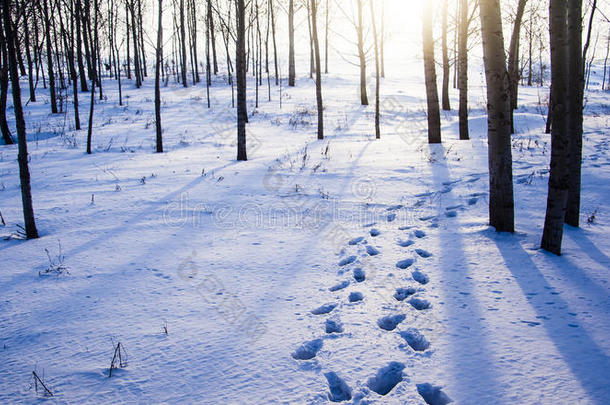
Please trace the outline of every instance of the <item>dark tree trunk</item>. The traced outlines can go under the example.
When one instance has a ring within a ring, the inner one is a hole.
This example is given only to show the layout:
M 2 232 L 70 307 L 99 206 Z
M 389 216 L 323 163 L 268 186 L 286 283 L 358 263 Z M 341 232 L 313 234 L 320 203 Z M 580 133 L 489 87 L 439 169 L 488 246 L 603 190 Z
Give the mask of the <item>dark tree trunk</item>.
M 295 55 L 294 32 L 294 0 L 289 0 L 288 14 L 289 36 L 289 70 L 288 85 L 294 88 L 296 75 L 295 66 Z
M 246 98 L 247 82 L 245 46 L 246 25 L 245 18 L 245 0 L 236 0 L 236 27 L 237 31 L 236 52 L 236 70 L 237 92 L 237 161 L 247 161 L 246 133 L 246 123 L 247 119 Z
M 516 14 L 509 48 L 508 65 L 508 71 L 510 84 L 511 106 L 510 116 L 511 124 L 511 132 L 514 133 L 514 115 L 513 111 L 518 108 L 518 92 L 519 72 L 518 68 L 519 62 L 520 34 L 521 26 L 526 3 L 527 0 L 519 0 L 518 6 Z
M 83 60 L 82 47 L 82 35 L 81 26 L 82 22 L 81 17 L 82 10 L 81 5 L 81 0 L 76 0 L 75 5 L 75 16 L 73 17 L 76 22 L 76 51 L 80 82 L 81 91 L 85 92 L 88 91 L 88 87 L 84 64 Z
M 48 0 L 43 0 L 44 24 L 45 34 L 45 38 L 47 57 L 47 69 L 49 80 L 50 99 L 51 105 L 51 109 L 52 113 L 58 113 L 56 94 L 54 73 L 53 64 L 52 48 L 51 39 L 51 22 L 49 16 L 48 4 Z
M 30 102 L 36 102 L 35 86 L 34 81 L 33 66 L 34 64 L 32 60 L 30 39 L 28 18 L 27 13 L 27 8 L 26 4 L 22 4 L 23 12 L 24 38 L 24 42 L 27 61 L 28 67 L 28 78 L 30 98 Z
M 158 29 L 156 53 L 155 80 L 155 115 L 156 137 L 156 152 L 162 154 L 163 150 L 161 116 L 161 105 L 160 82 L 160 73 L 162 61 L 163 28 L 162 21 L 162 0 L 158 0 Z
M 360 72 L 360 87 L 361 105 L 369 105 L 367 93 L 366 80 L 366 57 L 364 47 L 364 42 L 362 6 L 362 0 L 357 0 L 358 24 L 356 28 L 357 30 L 357 39 L 359 60 Z
M 565 222 L 571 226 L 578 227 L 580 223 L 581 174 L 582 156 L 583 114 L 584 64 L 582 48 L 582 0 L 570 0 L 568 4 L 568 26 L 569 68 L 569 127 L 570 148 L 569 167 L 570 176 L 567 208 Z
M 550 172 L 546 214 L 541 247 L 546 250 L 560 256 L 570 181 L 569 163 L 570 159 L 570 143 L 568 114 L 570 114 L 569 101 L 569 73 L 567 16 L 568 0 L 550 0 L 549 14 L 551 53 L 551 78 L 552 96 L 551 103 L 553 112 L 552 116 L 553 120 L 551 134 L 551 168 Z
M 29 239 L 38 238 L 38 232 L 36 226 L 31 194 L 30 175 L 28 164 L 28 156 L 26 134 L 26 127 L 21 99 L 21 95 L 15 38 L 16 34 L 12 26 L 10 0 L 2 0 L 4 31 L 6 35 L 5 41 L 7 46 L 9 68 L 11 80 L 14 109 L 18 139 L 18 159 L 24 220 L 26 236 Z
M 9 83 L 9 70 L 7 46 L 3 35 L 0 35 L 0 55 L 1 59 L 0 74 L 0 128 L 2 133 L 2 137 L 6 145 L 15 144 L 7 121 L 6 111 Z
M 180 25 L 179 30 L 180 28 L 181 54 L 181 63 L 182 67 L 181 76 L 183 86 L 186 87 L 188 86 L 187 81 L 187 58 L 186 49 L 185 26 L 185 21 L 184 0 L 180 0 L 180 5 L 179 3 L 180 11 L 179 9 L 180 17 Z
M 490 198 L 489 205 L 490 225 L 500 232 L 514 232 L 514 204 L 512 166 L 510 111 L 510 90 L 507 69 L 499 0 L 480 0 L 480 15 L 487 88 L 489 172 L 490 176 Z
M 447 38 L 448 32 L 448 0 L 443 0 L 442 7 L 442 53 L 443 71 L 442 94 L 442 108 L 445 112 L 451 110 L 449 94 L 450 72 L 450 63 L 449 59 Z
M 311 0 L 311 12 L 312 36 L 314 48 L 314 52 L 316 76 L 316 94 L 318 118 L 318 125 L 317 138 L 320 140 L 324 139 L 324 112 L 322 94 L 321 62 L 320 53 L 320 47 L 318 38 L 317 15 L 317 7 L 316 0 Z
M 425 79 L 427 103 L 428 123 L 428 137 L 429 143 L 441 143 L 441 129 L 439 103 L 434 53 L 433 26 L 433 3 L 427 2 L 424 7 L 424 12 L 422 30 Z
M 460 0 L 459 13 L 459 18 L 458 57 L 458 76 L 459 98 L 459 124 L 460 140 L 469 140 L 468 107 L 468 41 L 469 23 L 468 0 Z

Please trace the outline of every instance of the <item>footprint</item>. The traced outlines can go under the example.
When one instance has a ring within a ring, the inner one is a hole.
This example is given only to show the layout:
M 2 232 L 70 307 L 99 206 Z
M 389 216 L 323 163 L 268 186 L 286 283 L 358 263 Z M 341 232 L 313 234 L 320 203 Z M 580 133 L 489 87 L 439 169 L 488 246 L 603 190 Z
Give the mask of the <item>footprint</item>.
M 391 315 L 380 318 L 377 322 L 378 326 L 382 329 L 386 330 L 387 331 L 391 331 L 395 329 L 405 318 L 406 316 L 403 314 L 397 314 L 395 315 Z
M 361 268 L 356 268 L 353 270 L 353 274 L 354 278 L 357 282 L 361 282 L 365 281 L 366 276 L 365 271 Z
M 410 296 L 416 293 L 416 289 L 412 287 L 400 287 L 402 288 L 397 288 L 395 294 L 394 293 L 394 298 L 399 301 L 403 301 Z
M 351 292 L 348 299 L 349 299 L 349 302 L 358 302 L 363 300 L 363 294 L 360 292 Z
M 454 218 L 458 216 L 457 211 L 449 211 L 445 213 L 446 217 L 450 218 Z
M 403 372 L 405 365 L 398 362 L 392 362 L 380 369 L 374 377 L 369 378 L 367 385 L 371 390 L 382 396 L 386 395 L 399 383 L 403 380 Z
M 417 384 L 417 388 L 418 392 L 422 397 L 427 404 L 432 405 L 445 405 L 450 403 L 454 401 L 446 395 L 441 389 L 442 387 L 432 385 L 428 383 L 422 384 Z
M 387 215 L 387 221 L 389 222 L 393 222 L 396 218 L 396 213 L 393 213 L 393 212 Z
M 356 261 L 357 257 L 355 256 L 350 256 L 343 259 L 339 262 L 339 266 L 345 266 L 352 263 Z
M 427 235 L 426 234 L 424 231 L 420 230 L 415 230 L 413 233 L 416 238 L 423 238 Z
M 420 270 L 416 270 L 412 272 L 412 278 L 417 282 L 423 285 L 427 284 L 429 281 L 429 277 L 425 274 L 419 271 Z
M 314 340 L 303 343 L 293 354 L 292 352 L 292 357 L 297 360 L 309 360 L 315 357 L 323 345 L 323 341 L 320 339 L 316 339 Z
M 337 320 L 326 319 L 325 328 L 326 333 L 342 333 L 343 331 L 343 325 L 341 321 L 337 319 Z
M 346 280 L 345 280 L 329 288 L 329 291 L 333 292 L 341 290 L 349 286 L 350 282 Z
M 396 263 L 396 267 L 400 268 L 401 269 L 406 269 L 412 265 L 413 265 L 414 261 L 414 259 L 404 259 L 406 260 L 402 260 Z
M 328 396 L 331 402 L 339 402 L 351 400 L 352 396 L 352 392 L 348 385 L 334 372 L 328 372 L 324 374 L 328 382 L 330 392 Z
M 380 235 L 381 233 L 378 229 L 374 228 L 373 227 L 370 231 L 370 235 L 373 237 L 376 237 Z
M 429 348 L 430 344 L 424 336 L 417 329 L 413 328 L 408 328 L 407 330 L 399 333 L 399 334 L 408 344 L 413 350 L 418 351 L 424 351 Z
M 415 249 L 415 251 L 420 257 L 424 258 L 428 258 L 432 256 L 432 253 L 429 252 L 423 249 Z
M 337 306 L 337 304 L 335 303 L 331 303 L 323 305 L 322 306 L 311 311 L 312 314 L 316 315 L 320 315 L 327 314 L 334 310 Z
M 352 239 L 347 243 L 350 245 L 356 245 L 360 243 L 364 240 L 364 237 L 360 236 L 362 237 L 357 237 Z
M 424 299 L 414 297 L 409 300 L 409 303 L 417 310 L 424 310 L 429 308 L 430 306 L 430 302 Z
M 479 198 L 473 197 L 468 200 L 468 205 L 473 206 L 471 205 L 476 205 L 478 201 L 478 199 Z
M 379 254 L 380 252 L 378 249 L 373 246 L 369 245 L 367 245 L 366 248 L 367 253 L 371 256 L 375 256 Z
M 400 240 L 397 242 L 399 246 L 404 247 L 408 247 L 414 244 L 415 242 L 412 240 Z

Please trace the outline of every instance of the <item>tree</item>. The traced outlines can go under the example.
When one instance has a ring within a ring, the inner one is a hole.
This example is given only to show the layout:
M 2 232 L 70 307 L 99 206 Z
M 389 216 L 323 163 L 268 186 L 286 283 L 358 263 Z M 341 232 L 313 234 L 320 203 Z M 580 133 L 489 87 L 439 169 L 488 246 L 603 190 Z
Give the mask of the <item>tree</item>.
M 511 132 L 514 133 L 514 123 L 513 112 L 518 106 L 518 92 L 519 70 L 519 53 L 520 33 L 522 21 L 526 3 L 527 0 L 519 0 L 518 6 L 516 14 L 509 48 L 508 65 L 508 71 L 510 83 L 511 107 L 510 113 L 511 125 Z
M 38 232 L 36 226 L 32 200 L 28 159 L 26 132 L 26 126 L 21 98 L 21 94 L 16 47 L 16 33 L 13 27 L 11 15 L 11 0 L 3 0 L 2 5 L 3 23 L 8 56 L 9 69 L 11 80 L 12 91 L 14 110 L 18 139 L 18 159 L 24 221 L 26 237 L 30 239 L 38 238 Z
M 583 109 L 584 85 L 584 62 L 582 46 L 582 0 L 569 0 L 568 5 L 568 19 L 569 75 L 569 97 L 570 105 L 568 118 L 569 118 L 570 154 L 568 166 L 570 175 L 565 223 L 578 228 L 580 224 L 581 170 L 582 161 Z
M 295 86 L 295 78 L 296 74 L 295 69 L 295 58 L 294 19 L 294 0 L 289 0 L 288 15 L 289 37 L 289 71 L 288 84 L 291 88 Z
M 158 28 L 157 39 L 156 56 L 155 79 L 155 116 L 156 138 L 156 153 L 163 153 L 162 129 L 161 120 L 161 105 L 160 82 L 161 65 L 162 65 L 163 26 L 162 21 L 162 0 L 158 0 Z
M 568 116 L 570 112 L 568 87 L 569 81 L 568 46 L 567 12 L 568 0 L 550 0 L 549 13 L 551 53 L 551 90 L 552 94 L 551 105 L 552 110 L 551 147 L 551 166 L 549 181 L 546 214 L 541 247 L 546 250 L 555 254 L 560 255 L 567 204 L 570 178 L 569 167 L 570 150 L 569 123 Z
M 375 65 L 375 76 L 376 80 L 375 99 L 375 127 L 376 139 L 381 139 L 380 124 L 380 64 L 378 39 L 377 28 L 374 9 L 373 0 L 369 0 L 370 9 L 373 33 L 374 41 Z
M 448 53 L 447 34 L 448 36 L 448 0 L 443 0 L 442 5 L 442 61 L 443 71 L 442 94 L 442 108 L 445 112 L 451 110 L 449 94 L 450 69 L 450 65 Z
M 468 107 L 468 47 L 469 25 L 468 0 L 460 0 L 459 7 L 459 15 L 458 54 L 458 59 L 457 63 L 458 67 L 459 108 L 459 136 L 461 140 L 469 140 Z
M 433 24 L 433 4 L 427 1 L 424 7 L 423 23 L 422 27 L 423 41 L 424 69 L 427 101 L 428 121 L 428 137 L 429 143 L 441 143 L 441 129 L 438 92 L 436 80 L 436 73 L 434 53 Z
M 314 48 L 315 61 L 316 79 L 316 94 L 318 118 L 318 127 L 317 136 L 319 140 L 324 139 L 324 119 L 321 76 L 321 68 L 320 47 L 318 38 L 317 17 L 317 0 L 311 0 L 311 11 L 312 33 Z
M 236 27 L 237 31 L 236 46 L 236 69 L 237 91 L 237 161 L 247 161 L 246 136 L 246 123 L 247 119 L 246 100 L 246 94 L 247 84 L 245 40 L 246 33 L 245 20 L 245 0 L 236 0 Z
M 510 92 L 504 45 L 501 14 L 499 0 L 480 0 L 480 16 L 486 81 L 487 85 L 488 144 L 490 183 L 490 196 L 489 207 L 490 225 L 500 232 L 514 232 L 514 203 L 512 165 L 511 136 L 510 109 Z
M 55 78 L 53 66 L 51 34 L 51 21 L 49 17 L 48 0 L 43 0 L 44 23 L 45 35 L 45 40 L 47 55 L 47 65 L 49 80 L 50 99 L 51 105 L 51 109 L 52 113 L 58 113 L 55 84 Z
M 361 105 L 369 105 L 367 93 L 366 80 L 366 56 L 364 48 L 364 34 L 362 6 L 362 0 L 357 0 L 357 5 L 358 19 L 356 27 L 357 33 L 357 40 L 359 61 L 360 71 L 360 87 Z

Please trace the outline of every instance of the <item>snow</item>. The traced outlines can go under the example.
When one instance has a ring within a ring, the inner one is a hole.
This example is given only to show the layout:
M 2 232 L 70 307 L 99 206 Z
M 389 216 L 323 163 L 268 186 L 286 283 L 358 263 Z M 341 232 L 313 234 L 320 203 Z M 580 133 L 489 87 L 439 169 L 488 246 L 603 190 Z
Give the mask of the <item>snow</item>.
M 60 403 L 116 403 L 121 402 L 235 404 L 285 403 L 322 404 L 334 401 L 357 404 L 454 403 L 603 403 L 610 395 L 610 258 L 609 221 L 610 171 L 607 94 L 594 87 L 587 92 L 583 172 L 582 229 L 566 228 L 562 258 L 538 250 L 546 201 L 550 140 L 543 132 L 547 88 L 521 88 L 522 105 L 516 114 L 518 132 L 513 139 L 517 234 L 498 234 L 487 225 L 487 160 L 485 102 L 480 69 L 471 75 L 471 142 L 457 141 L 457 112 L 443 113 L 443 145 L 427 145 L 420 61 L 394 51 L 382 89 L 382 140 L 374 140 L 372 108 L 357 105 L 358 72 L 332 73 L 324 78 L 328 138 L 316 142 L 313 83 L 301 77 L 295 89 L 285 89 L 281 111 L 277 91 L 252 114 L 248 135 L 251 161 L 236 163 L 233 113 L 228 87 L 215 78 L 211 111 L 205 107 L 205 87 L 182 88 L 172 83 L 163 90 L 163 120 L 166 154 L 155 154 L 151 79 L 138 91 L 125 84 L 125 107 L 117 104 L 115 83 L 104 83 L 108 99 L 96 105 L 93 155 L 83 154 L 86 131 L 72 131 L 72 116 L 50 116 L 44 95 L 26 107 L 35 211 L 42 238 L 30 241 L 11 239 L 0 242 L 0 351 L 0 403 L 33 403 L 32 371 L 36 369 L 56 396 L 48 400 Z M 21 215 L 16 145 L 0 147 L 0 208 L 8 225 L 0 230 L 6 236 L 16 231 Z M 117 341 L 127 350 L 127 367 L 107 374 Z M 45 248 L 56 261 L 60 243 L 67 272 L 39 276 L 50 267 Z M 402 320 L 384 331 L 377 322 L 390 316 Z M 81 94 L 81 111 L 87 111 L 88 98 Z

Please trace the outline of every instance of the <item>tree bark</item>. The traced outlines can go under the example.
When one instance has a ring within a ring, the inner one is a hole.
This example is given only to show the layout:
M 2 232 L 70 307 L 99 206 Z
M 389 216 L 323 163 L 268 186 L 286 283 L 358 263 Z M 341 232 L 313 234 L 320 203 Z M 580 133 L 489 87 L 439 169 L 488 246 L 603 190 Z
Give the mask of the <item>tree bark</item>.
M 565 222 L 570 225 L 576 227 L 580 226 L 580 219 L 581 176 L 582 154 L 584 78 L 584 62 L 582 48 L 582 0 L 568 0 L 568 14 L 569 80 L 569 100 L 570 104 L 568 117 L 569 123 L 570 152 L 569 163 L 569 171 L 570 175 L 567 208 Z
M 460 0 L 459 13 L 459 26 L 458 49 L 458 77 L 459 99 L 459 135 L 461 140 L 469 140 L 468 107 L 468 39 L 469 23 L 468 0 Z
M 360 87 L 361 105 L 369 105 L 367 93 L 366 82 L 366 57 L 364 49 L 363 19 L 362 10 L 362 0 L 357 0 L 358 24 L 356 28 L 357 30 L 357 39 L 359 60 L 360 70 Z
M 427 2 L 424 6 L 424 11 L 422 28 L 423 42 L 424 68 L 426 89 L 428 120 L 428 139 L 429 143 L 441 143 L 441 130 L 439 102 L 434 54 L 433 25 L 433 3 Z
M 489 207 L 490 225 L 500 232 L 514 232 L 514 204 L 512 166 L 510 111 L 510 92 L 505 53 L 499 0 L 481 0 L 480 5 L 481 35 L 482 34 L 485 71 L 487 85 L 488 133 L 488 144 L 490 183 L 490 196 Z
M 450 65 L 448 53 L 448 45 L 447 41 L 448 29 L 448 0 L 443 0 L 442 7 L 442 48 L 443 70 L 442 95 L 442 108 L 445 112 L 451 110 L 449 94 L 450 70 Z
M 519 74 L 518 67 L 519 61 L 520 35 L 521 25 L 526 3 L 527 0 L 519 0 L 518 6 L 516 14 L 509 48 L 508 65 L 508 69 L 510 84 L 511 106 L 510 116 L 511 122 L 511 132 L 514 133 L 514 121 L 513 117 L 514 115 L 513 111 L 518 108 L 518 88 Z
M 162 15 L 163 9 L 162 0 L 158 0 L 158 27 L 157 40 L 156 55 L 155 78 L 155 116 L 156 138 L 156 153 L 163 153 L 162 127 L 161 122 L 161 104 L 160 81 L 160 76 L 161 66 L 163 62 L 162 59 L 163 32 Z
M 246 100 L 247 78 L 246 69 L 245 40 L 245 7 L 244 0 L 236 0 L 236 27 L 237 31 L 236 54 L 236 70 L 237 92 L 237 161 L 247 161 L 246 135 L 246 123 L 247 119 Z
M 16 54 L 15 32 L 12 25 L 10 0 L 3 0 L 2 2 L 5 39 L 7 45 L 9 69 L 11 78 L 12 92 L 18 139 L 18 160 L 20 176 L 20 181 L 25 230 L 27 239 L 38 238 L 38 232 L 36 226 L 32 200 L 30 180 L 30 174 L 28 164 L 28 157 L 26 133 L 26 125 L 24 117 L 19 80 L 18 64 Z
M 552 116 L 551 143 L 551 168 L 549 178 L 549 182 L 546 214 L 541 247 L 546 250 L 560 256 L 570 180 L 569 166 L 570 154 L 569 122 L 568 117 L 570 113 L 569 104 L 569 68 L 568 57 L 567 0 L 550 0 L 549 14 L 551 53 L 551 78 L 552 96 L 551 103 L 553 112 Z
M 289 0 L 288 14 L 289 36 L 289 71 L 288 84 L 291 88 L 295 86 L 295 78 L 296 74 L 295 67 L 295 60 L 294 27 L 294 0 Z
M 376 139 L 381 139 L 380 122 L 380 67 L 378 39 L 377 32 L 377 28 L 374 9 L 373 0 L 369 0 L 370 9 L 374 42 L 375 64 L 376 89 L 375 92 L 375 127 Z
M 318 36 L 317 17 L 317 7 L 316 0 L 311 0 L 311 11 L 312 33 L 314 48 L 316 83 L 316 97 L 317 101 L 318 123 L 317 139 L 320 140 L 324 139 L 324 111 L 322 93 L 321 61 L 320 54 L 320 48 Z

